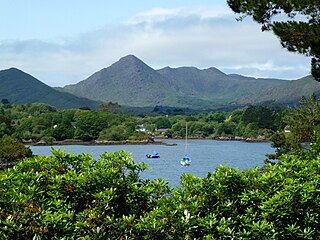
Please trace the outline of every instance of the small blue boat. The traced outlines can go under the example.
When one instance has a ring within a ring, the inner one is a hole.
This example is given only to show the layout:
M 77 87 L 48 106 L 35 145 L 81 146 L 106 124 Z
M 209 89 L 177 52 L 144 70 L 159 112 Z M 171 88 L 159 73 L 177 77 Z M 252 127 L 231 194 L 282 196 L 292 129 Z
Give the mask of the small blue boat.
M 150 154 L 147 154 L 146 157 L 148 158 L 160 158 L 160 154 L 158 152 L 154 152 Z
M 181 159 L 180 164 L 183 166 L 189 166 L 191 162 L 190 158 L 186 155 Z

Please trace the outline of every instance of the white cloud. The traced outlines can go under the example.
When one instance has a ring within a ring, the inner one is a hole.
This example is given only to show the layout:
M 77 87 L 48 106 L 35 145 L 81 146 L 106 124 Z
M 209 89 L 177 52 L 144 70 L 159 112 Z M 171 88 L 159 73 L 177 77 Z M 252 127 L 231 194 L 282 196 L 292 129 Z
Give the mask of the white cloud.
M 222 6 L 217 6 L 214 8 L 209 9 L 207 8 L 176 8 L 172 9 L 158 8 L 151 9 L 150 11 L 140 13 L 136 15 L 124 23 L 128 25 L 149 24 L 153 24 L 166 21 L 177 18 L 187 18 L 191 16 L 194 16 L 199 19 L 209 19 L 227 16 L 231 16 L 233 14 L 229 8 Z
M 281 47 L 278 39 L 271 33 L 262 33 L 259 26 L 251 21 L 237 22 L 230 10 L 224 7 L 206 9 L 202 8 L 190 9 L 186 8 L 168 9 L 155 8 L 147 12 L 140 13 L 130 19 L 122 25 L 106 27 L 98 31 L 87 33 L 74 38 L 55 43 L 42 42 L 37 40 L 4 42 L 0 43 L 0 69 L 15 66 L 35 76 L 42 81 L 52 86 L 61 86 L 83 80 L 94 72 L 110 65 L 127 54 L 133 54 L 140 58 L 149 65 L 157 69 L 166 66 L 176 67 L 185 66 L 194 66 L 200 68 L 216 67 L 228 73 L 236 73 L 259 77 L 270 77 L 292 79 L 300 77 L 309 73 L 309 59 L 300 55 L 289 53 Z

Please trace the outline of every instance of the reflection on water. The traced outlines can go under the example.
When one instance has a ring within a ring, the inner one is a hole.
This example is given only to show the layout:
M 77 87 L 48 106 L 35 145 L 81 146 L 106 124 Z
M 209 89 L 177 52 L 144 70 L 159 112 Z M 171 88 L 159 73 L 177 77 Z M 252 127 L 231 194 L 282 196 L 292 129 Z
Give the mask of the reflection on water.
M 271 148 L 270 143 L 251 143 L 236 141 L 195 140 L 188 140 L 188 155 L 192 161 L 191 166 L 180 166 L 180 159 L 184 156 L 185 146 L 184 140 L 164 140 L 169 143 L 177 143 L 177 146 L 151 145 L 125 145 L 103 146 L 89 146 L 75 145 L 53 146 L 53 148 L 63 149 L 67 152 L 76 154 L 87 153 L 91 154 L 94 158 L 98 159 L 101 154 L 105 152 L 112 152 L 124 150 L 130 153 L 136 162 L 144 161 L 151 169 L 144 172 L 141 177 L 153 179 L 156 178 L 162 178 L 168 181 L 169 185 L 174 186 L 179 186 L 180 176 L 184 173 L 188 173 L 196 176 L 205 177 L 208 172 L 213 172 L 217 166 L 222 165 L 240 169 L 244 169 L 263 166 L 265 157 L 265 154 L 273 153 L 274 149 Z M 37 155 L 50 155 L 51 146 L 30 146 L 33 153 Z M 146 154 L 152 153 L 153 151 L 160 152 L 160 158 L 147 158 Z

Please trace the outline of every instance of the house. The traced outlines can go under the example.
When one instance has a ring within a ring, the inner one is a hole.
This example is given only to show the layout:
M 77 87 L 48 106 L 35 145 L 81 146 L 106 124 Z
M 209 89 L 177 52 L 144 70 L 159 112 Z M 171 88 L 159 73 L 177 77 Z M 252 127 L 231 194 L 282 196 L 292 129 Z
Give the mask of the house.
M 286 133 L 290 133 L 291 132 L 289 126 L 287 124 L 284 129 L 285 134 Z
M 146 132 L 147 131 L 143 124 L 139 125 L 138 124 L 136 131 L 142 132 Z

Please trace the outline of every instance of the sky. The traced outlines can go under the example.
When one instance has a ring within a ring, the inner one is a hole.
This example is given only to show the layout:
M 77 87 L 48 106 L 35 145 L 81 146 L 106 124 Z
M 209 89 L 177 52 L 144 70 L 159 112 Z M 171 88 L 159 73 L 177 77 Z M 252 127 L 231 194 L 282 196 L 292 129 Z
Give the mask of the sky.
M 255 77 L 288 79 L 293 80 L 310 74 L 310 58 L 295 53 L 291 53 L 282 47 L 279 40 L 270 32 L 261 32 L 261 27 L 251 19 L 247 18 L 240 22 L 236 20 L 237 16 L 228 7 L 225 0 L 80 0 L 56 0 L 52 1 L 36 0 L 0 0 L 0 70 L 15 67 L 30 74 L 50 86 L 63 86 L 81 81 L 103 68 L 107 67 L 126 55 L 133 54 L 155 70 L 168 66 L 173 68 L 185 66 L 192 66 L 201 69 L 215 67 L 228 74 L 232 73 Z

